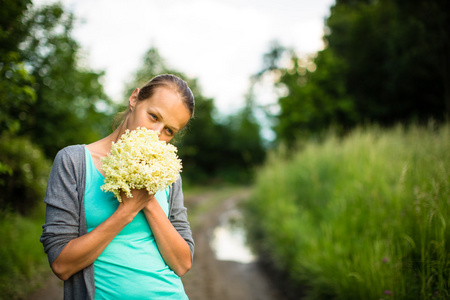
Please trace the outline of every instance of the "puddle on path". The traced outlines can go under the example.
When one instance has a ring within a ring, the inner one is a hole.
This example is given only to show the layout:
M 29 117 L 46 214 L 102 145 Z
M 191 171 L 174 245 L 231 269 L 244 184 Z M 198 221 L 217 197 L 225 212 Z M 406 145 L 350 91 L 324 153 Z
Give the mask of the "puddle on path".
M 256 256 L 251 252 L 250 248 L 246 245 L 245 232 L 241 225 L 242 214 L 237 210 L 230 210 L 221 215 L 220 225 L 214 229 L 211 242 L 210 243 L 211 247 L 214 252 L 217 259 L 220 260 L 233 261 L 241 263 L 250 263 L 256 261 Z

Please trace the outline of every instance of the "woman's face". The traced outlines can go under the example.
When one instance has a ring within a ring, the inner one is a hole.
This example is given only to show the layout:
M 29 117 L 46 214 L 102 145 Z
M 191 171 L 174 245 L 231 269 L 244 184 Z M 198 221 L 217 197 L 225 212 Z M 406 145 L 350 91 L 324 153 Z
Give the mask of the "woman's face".
M 133 130 L 139 127 L 144 127 L 148 129 L 157 131 L 160 133 L 159 137 L 161 141 L 169 142 L 179 130 L 180 130 L 187 124 L 191 117 L 190 112 L 179 95 L 174 89 L 167 87 L 157 87 L 152 97 L 139 101 L 137 97 L 140 89 L 136 89 L 129 98 L 129 103 L 131 111 L 128 116 L 127 125 L 127 129 Z

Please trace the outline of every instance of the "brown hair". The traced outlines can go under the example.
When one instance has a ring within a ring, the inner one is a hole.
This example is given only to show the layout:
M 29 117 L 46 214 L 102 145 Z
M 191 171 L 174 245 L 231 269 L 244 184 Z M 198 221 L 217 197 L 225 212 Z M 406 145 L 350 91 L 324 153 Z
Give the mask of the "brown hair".
M 183 102 L 188 109 L 190 113 L 192 118 L 194 114 L 195 103 L 193 94 L 191 90 L 188 86 L 186 82 L 180 78 L 174 75 L 170 74 L 163 74 L 154 77 L 141 88 L 138 95 L 138 101 L 145 100 L 152 97 L 158 87 L 166 87 L 173 88 L 180 95 Z M 125 120 L 127 116 L 130 112 L 130 108 L 129 108 L 122 112 L 117 115 L 114 121 L 114 126 L 115 128 L 121 124 Z

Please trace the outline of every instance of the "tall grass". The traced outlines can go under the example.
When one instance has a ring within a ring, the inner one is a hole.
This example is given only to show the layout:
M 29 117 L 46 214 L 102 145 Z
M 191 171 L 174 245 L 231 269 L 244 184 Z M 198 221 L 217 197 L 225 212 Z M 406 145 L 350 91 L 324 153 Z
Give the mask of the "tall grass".
M 46 280 L 50 272 L 46 256 L 43 250 L 43 245 L 38 241 L 42 231 L 41 227 L 44 221 L 43 204 L 36 209 L 34 214 L 24 217 L 17 213 L 5 212 L 0 213 L 0 235 L 1 239 L 0 254 L 0 299 L 23 299 Z
M 399 126 L 391 130 L 382 130 L 378 128 L 358 129 L 342 140 L 330 135 L 322 144 L 307 144 L 303 150 L 289 156 L 280 151 L 271 154 L 266 164 L 258 173 L 255 190 L 247 205 L 249 238 L 256 251 L 266 254 L 280 269 L 288 271 L 292 280 L 306 289 L 308 299 L 450 299 L 450 231 L 447 224 L 450 219 L 450 125 L 437 128 L 431 125 L 427 129 L 414 126 L 407 129 Z

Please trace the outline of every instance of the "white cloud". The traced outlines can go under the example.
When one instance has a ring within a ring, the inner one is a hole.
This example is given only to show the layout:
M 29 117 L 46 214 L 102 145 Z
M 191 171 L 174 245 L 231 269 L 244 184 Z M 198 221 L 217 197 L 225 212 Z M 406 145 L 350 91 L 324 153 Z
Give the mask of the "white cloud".
M 143 55 L 152 45 L 156 46 L 169 65 L 193 77 L 197 77 L 206 96 L 213 97 L 220 112 L 227 113 L 240 106 L 244 95 L 248 87 L 248 78 L 261 68 L 262 56 L 271 40 L 278 39 L 283 45 L 292 46 L 303 52 L 314 52 L 322 47 L 321 41 L 323 21 L 333 0 L 280 0 L 276 1 L 262 0 L 129 0 L 63 0 L 64 5 L 75 13 L 76 17 L 85 20 L 75 30 L 74 35 L 88 54 L 89 66 L 106 71 L 105 88 L 108 94 L 116 101 L 121 101 L 123 86 L 139 66 Z M 37 0 L 35 4 L 56 2 L 52 0 Z

